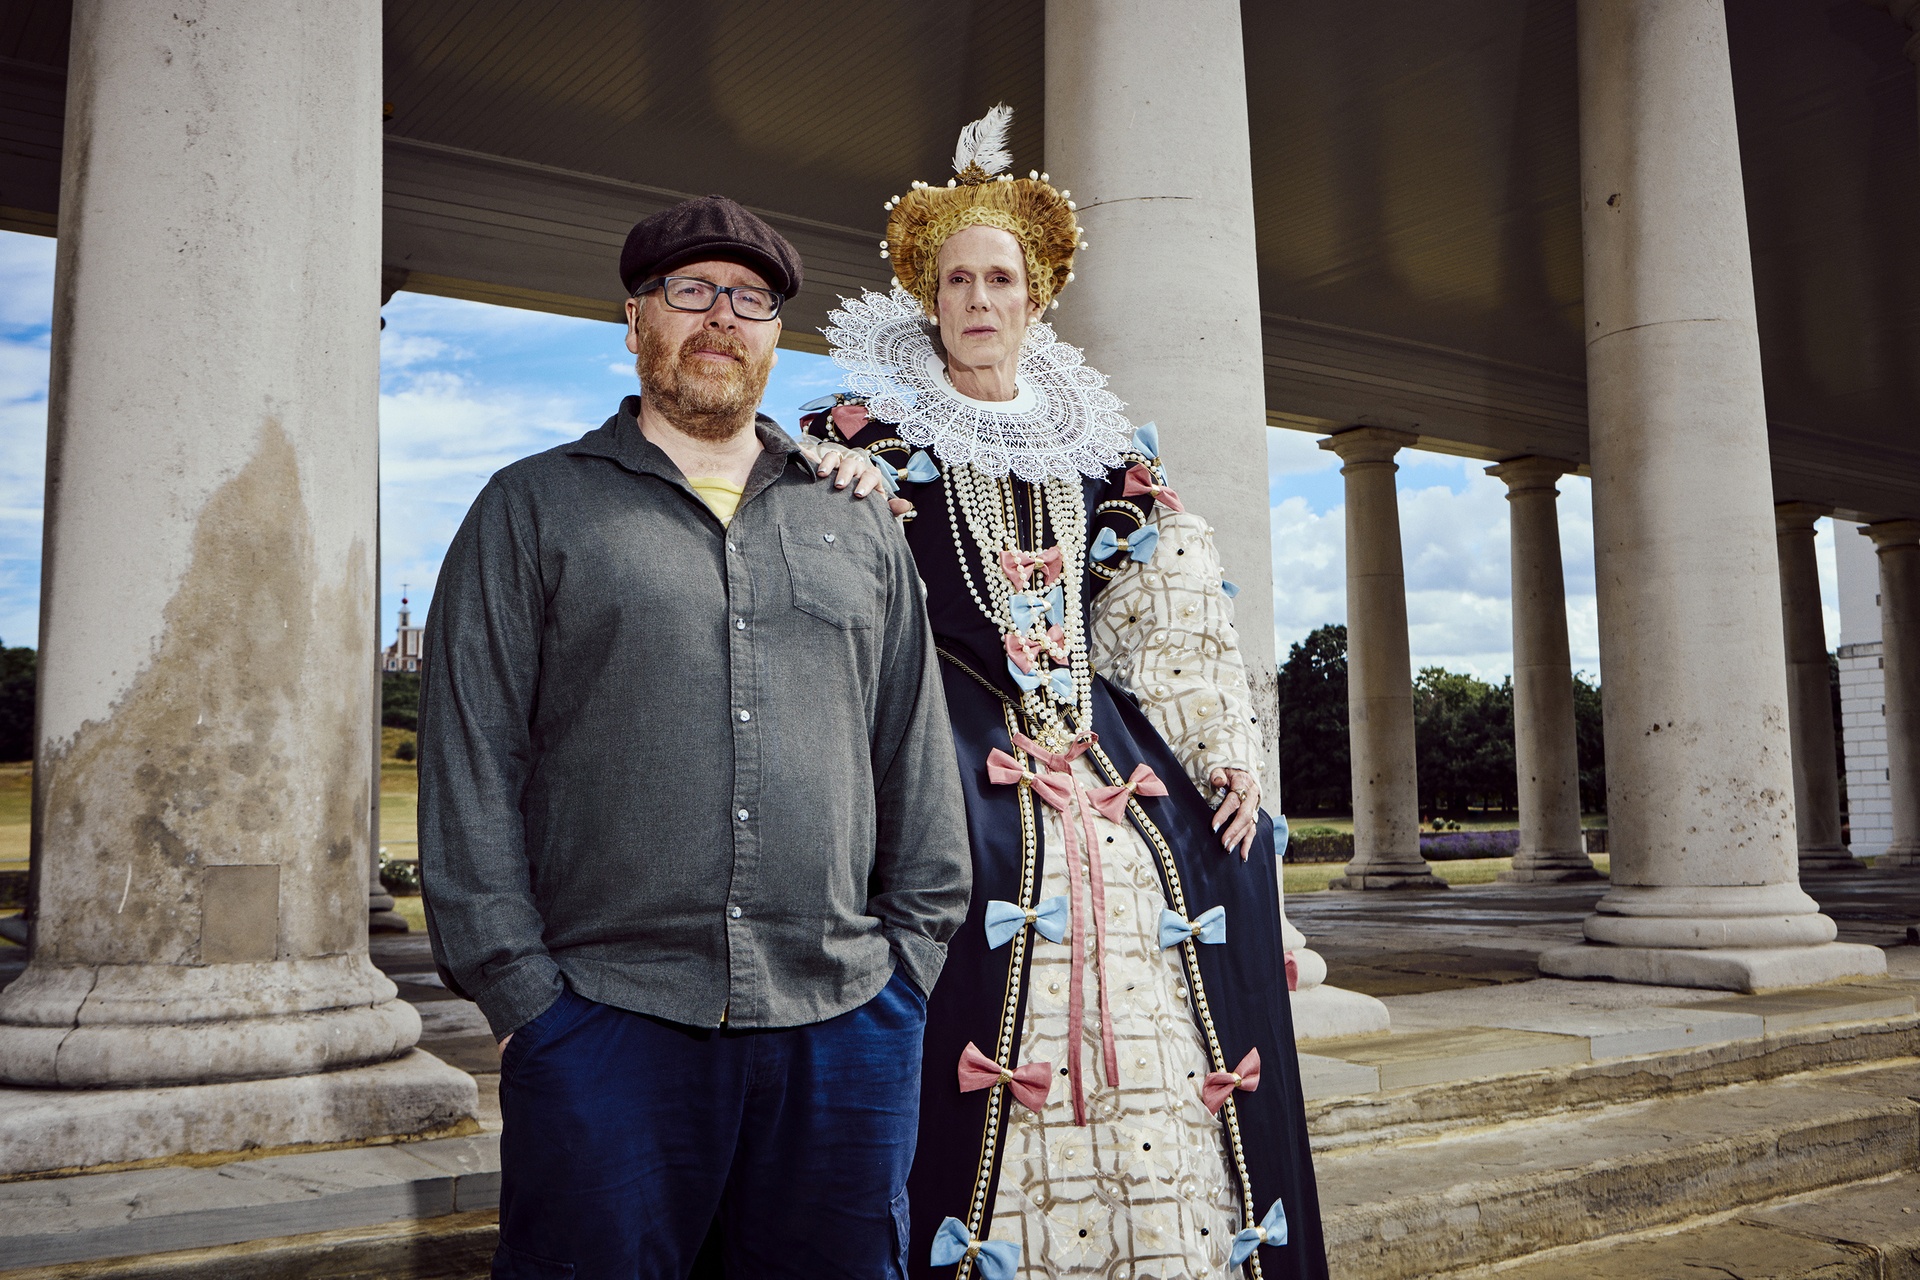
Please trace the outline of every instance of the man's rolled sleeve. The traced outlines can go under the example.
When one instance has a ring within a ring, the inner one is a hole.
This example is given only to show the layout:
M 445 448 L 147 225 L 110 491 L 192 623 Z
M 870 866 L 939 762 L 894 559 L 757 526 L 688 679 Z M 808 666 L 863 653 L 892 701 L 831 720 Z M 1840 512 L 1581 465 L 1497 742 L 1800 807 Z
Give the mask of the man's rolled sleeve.
M 894 535 L 887 539 L 891 593 L 878 685 L 879 694 L 872 736 L 872 764 L 875 783 L 876 857 L 869 913 L 879 918 L 899 966 L 923 993 L 931 993 L 945 959 L 945 945 L 964 921 L 970 898 L 971 864 L 965 810 L 949 721 L 917 571 L 904 538 Z
M 561 972 L 544 943 L 545 927 L 532 891 L 521 802 L 533 760 L 530 719 L 538 683 L 544 601 L 536 537 L 498 477 L 479 496 L 451 545 L 441 570 L 426 629 L 420 732 L 419 842 L 428 929 L 437 965 L 450 989 L 477 1002 L 497 1037 L 504 1037 L 542 1012 L 563 989 Z

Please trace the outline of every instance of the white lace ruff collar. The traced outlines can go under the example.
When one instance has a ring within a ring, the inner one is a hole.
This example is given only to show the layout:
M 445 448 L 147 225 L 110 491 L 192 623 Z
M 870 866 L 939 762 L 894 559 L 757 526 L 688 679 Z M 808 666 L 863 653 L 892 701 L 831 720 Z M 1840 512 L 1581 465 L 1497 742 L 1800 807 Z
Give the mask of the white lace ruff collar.
M 832 312 L 824 332 L 852 393 L 867 398 L 871 414 L 877 421 L 897 423 L 901 438 L 916 447 L 930 447 L 947 467 L 968 465 L 992 477 L 1012 475 L 1035 484 L 1051 477 L 1100 476 L 1119 464 L 1133 432 L 1120 400 L 1106 389 L 1107 377 L 1086 364 L 1080 349 L 1058 341 L 1049 324 L 1030 325 L 1019 355 L 1016 398 L 1002 403 L 967 398 L 954 388 L 924 326 L 919 302 L 896 284 L 890 296 L 868 291 Z

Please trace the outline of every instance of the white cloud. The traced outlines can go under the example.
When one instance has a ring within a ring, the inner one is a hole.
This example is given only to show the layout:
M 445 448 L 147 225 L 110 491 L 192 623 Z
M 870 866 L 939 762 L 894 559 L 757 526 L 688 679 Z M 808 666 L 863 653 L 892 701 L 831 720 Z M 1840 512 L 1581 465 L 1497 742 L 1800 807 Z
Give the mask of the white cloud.
M 52 237 L 6 232 L 0 232 L 0 294 L 0 327 L 42 327 L 50 322 L 56 243 Z
M 1484 462 L 1408 450 L 1402 453 L 1398 501 L 1407 595 L 1409 645 L 1414 668 L 1434 664 L 1496 681 L 1512 671 L 1508 510 L 1503 483 L 1484 474 Z M 1316 626 L 1345 620 L 1345 510 L 1324 472 L 1330 464 L 1314 464 L 1326 456 L 1305 433 L 1277 432 L 1269 455 L 1277 643 L 1281 654 Z M 1575 670 L 1598 671 L 1597 632 L 1593 587 L 1590 485 L 1570 476 L 1562 481 L 1559 509 L 1572 657 Z

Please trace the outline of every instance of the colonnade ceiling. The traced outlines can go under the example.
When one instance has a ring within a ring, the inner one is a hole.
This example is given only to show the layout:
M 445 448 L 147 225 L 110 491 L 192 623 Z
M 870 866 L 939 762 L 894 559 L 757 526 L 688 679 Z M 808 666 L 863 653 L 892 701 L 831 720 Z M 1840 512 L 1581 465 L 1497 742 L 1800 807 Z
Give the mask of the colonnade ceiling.
M 810 284 L 789 312 L 788 343 L 820 350 L 816 329 L 839 294 L 884 284 L 881 203 L 913 179 L 944 180 L 956 127 L 1000 99 L 1017 107 L 1013 146 L 1019 168 L 1044 167 L 1045 5 L 1033 0 L 714 0 L 696 7 L 660 0 L 386 0 L 386 254 L 390 285 L 597 317 L 616 314 L 613 254 L 631 220 L 691 192 L 723 191 L 765 212 L 804 252 Z M 1429 446 L 1489 458 L 1540 453 L 1586 461 L 1574 0 L 1384 0 L 1360 7 L 1309 0 L 1248 0 L 1243 15 L 1270 421 L 1318 431 L 1363 422 L 1414 429 Z M 1740 0 L 1727 6 L 1778 494 L 1865 516 L 1920 514 L 1920 121 L 1904 30 L 1870 0 Z M 0 0 L 0 225 L 46 232 L 55 224 L 70 0 Z

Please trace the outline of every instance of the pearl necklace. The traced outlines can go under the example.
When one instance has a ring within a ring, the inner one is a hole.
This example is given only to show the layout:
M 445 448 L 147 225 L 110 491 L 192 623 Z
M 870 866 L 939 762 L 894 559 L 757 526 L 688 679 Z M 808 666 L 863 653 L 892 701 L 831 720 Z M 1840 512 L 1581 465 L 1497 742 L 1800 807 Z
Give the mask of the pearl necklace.
M 1052 531 L 1061 557 L 1062 627 L 1073 688 L 1073 700 L 1065 705 L 1055 699 L 1048 681 L 1021 693 L 1021 706 L 1038 742 L 1049 750 L 1065 754 L 1078 734 L 1092 726 L 1092 675 L 1082 609 L 1087 561 L 1087 524 L 1081 481 L 1054 477 L 1037 486 L 1041 499 L 1033 513 L 1033 541 L 1043 543 L 1045 532 Z M 985 618 L 999 631 L 1028 641 L 1032 652 L 1050 655 L 1046 611 L 1034 609 L 1028 628 L 1016 628 L 1012 600 L 1014 585 L 1000 569 L 1000 552 L 1044 550 L 1021 547 L 1018 501 L 1013 479 L 988 475 L 971 465 L 949 466 L 944 476 L 950 526 L 966 589 Z M 973 573 L 962 525 L 971 535 L 983 569 L 984 591 Z M 1036 564 L 1026 590 L 1031 597 L 1046 595 L 1044 573 Z

